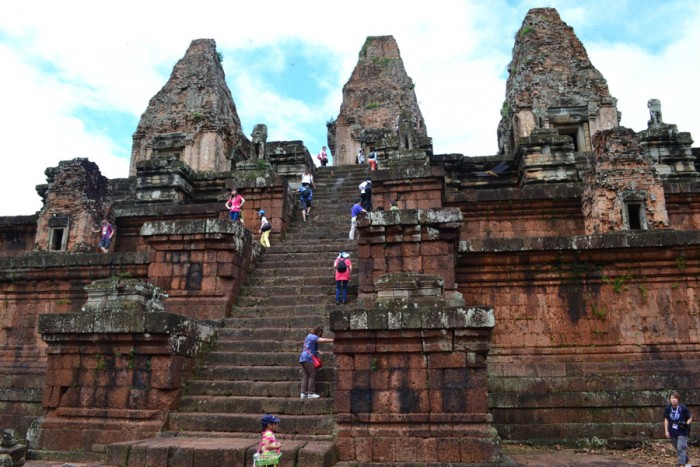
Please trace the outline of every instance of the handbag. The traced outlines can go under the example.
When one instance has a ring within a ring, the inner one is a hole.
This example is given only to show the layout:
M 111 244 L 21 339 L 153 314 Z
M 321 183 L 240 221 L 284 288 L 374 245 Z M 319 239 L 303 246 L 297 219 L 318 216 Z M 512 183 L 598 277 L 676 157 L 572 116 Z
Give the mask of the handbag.
M 315 369 L 319 369 L 323 367 L 323 363 L 319 357 L 311 353 L 308 348 L 304 345 L 306 352 L 310 354 L 313 362 L 314 366 Z
M 261 231 L 264 232 L 271 230 L 271 228 L 272 228 L 270 223 L 266 223 L 261 227 Z

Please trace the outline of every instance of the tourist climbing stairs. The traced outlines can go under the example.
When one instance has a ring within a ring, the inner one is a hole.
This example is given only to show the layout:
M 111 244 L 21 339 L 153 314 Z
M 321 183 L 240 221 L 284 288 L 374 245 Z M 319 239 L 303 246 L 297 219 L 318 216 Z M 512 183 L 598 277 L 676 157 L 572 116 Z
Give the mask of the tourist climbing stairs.
M 334 361 L 331 344 L 320 344 L 324 366 L 317 374 L 316 392 L 322 396 L 318 399 L 300 399 L 300 367 L 298 360 L 305 336 L 314 326 L 323 325 L 325 332 L 324 337 L 332 337 L 329 327 L 329 314 L 336 306 L 333 262 L 340 251 L 348 252 L 352 261 L 356 260 L 357 243 L 349 240 L 350 208 L 359 195 L 358 185 L 367 177 L 366 166 L 323 167 L 317 170 L 310 218 L 304 223 L 298 206 L 284 241 L 272 241 L 272 246 L 264 252 L 248 282 L 240 291 L 237 302 L 218 334 L 216 345 L 197 369 L 194 379 L 189 382 L 177 410 L 170 414 L 165 433 L 157 441 L 159 446 L 150 445 L 149 449 L 160 449 L 169 458 L 189 449 L 193 456 L 205 456 L 208 450 L 224 457 L 211 465 L 249 466 L 259 438 L 261 415 L 271 413 L 281 418 L 277 436 L 283 443 L 282 466 L 317 467 L 335 464 L 333 399 Z M 357 277 L 353 276 L 349 286 L 347 307 L 354 306 L 357 295 Z

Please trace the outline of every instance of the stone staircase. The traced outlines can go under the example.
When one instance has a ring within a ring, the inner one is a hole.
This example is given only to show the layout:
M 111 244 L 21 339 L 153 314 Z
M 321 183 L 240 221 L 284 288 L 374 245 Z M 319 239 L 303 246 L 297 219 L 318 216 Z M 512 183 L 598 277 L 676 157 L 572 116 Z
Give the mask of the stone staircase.
M 216 347 L 207 356 L 188 385 L 177 410 L 169 415 L 165 432 L 158 439 L 112 445 L 108 449 L 108 462 L 113 465 L 206 465 L 249 466 L 259 435 L 261 414 L 272 413 L 281 418 L 278 437 L 283 443 L 281 466 L 317 467 L 335 464 L 333 397 L 334 361 L 331 344 L 320 344 L 324 365 L 317 375 L 317 391 L 322 398 L 314 400 L 300 399 L 300 368 L 298 360 L 308 330 L 322 323 L 326 332 L 323 337 L 332 337 L 328 328 L 329 313 L 336 306 L 333 262 L 339 251 L 348 251 L 356 262 L 356 242 L 348 240 L 351 206 L 359 195 L 358 186 L 367 174 L 367 166 L 321 167 L 316 171 L 313 203 L 310 218 L 305 224 L 298 209 L 283 242 L 274 242 L 265 252 L 246 286 L 240 291 L 237 303 L 219 331 Z M 348 306 L 353 306 L 357 292 L 356 275 L 349 284 Z

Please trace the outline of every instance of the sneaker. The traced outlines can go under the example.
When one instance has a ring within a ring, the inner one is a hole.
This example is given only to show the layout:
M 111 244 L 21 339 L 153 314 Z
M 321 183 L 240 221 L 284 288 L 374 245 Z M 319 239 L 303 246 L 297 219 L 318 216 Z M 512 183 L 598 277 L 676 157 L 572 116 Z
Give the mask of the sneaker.
M 306 398 L 313 399 L 320 398 L 320 395 L 319 395 L 315 393 L 310 393 L 306 395 Z
M 308 397 L 308 395 L 304 393 L 301 393 L 300 396 L 301 399 L 304 399 Z

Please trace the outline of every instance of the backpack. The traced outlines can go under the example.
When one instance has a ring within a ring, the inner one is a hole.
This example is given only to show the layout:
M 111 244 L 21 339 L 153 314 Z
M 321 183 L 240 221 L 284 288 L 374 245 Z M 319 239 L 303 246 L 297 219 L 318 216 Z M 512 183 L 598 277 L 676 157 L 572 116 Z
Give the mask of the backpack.
M 340 258 L 338 262 L 336 268 L 337 271 L 343 273 L 341 272 L 345 272 L 347 269 L 347 265 L 345 259 L 346 258 Z
M 311 190 L 307 187 L 301 187 L 299 191 L 302 199 L 309 199 L 311 195 Z

